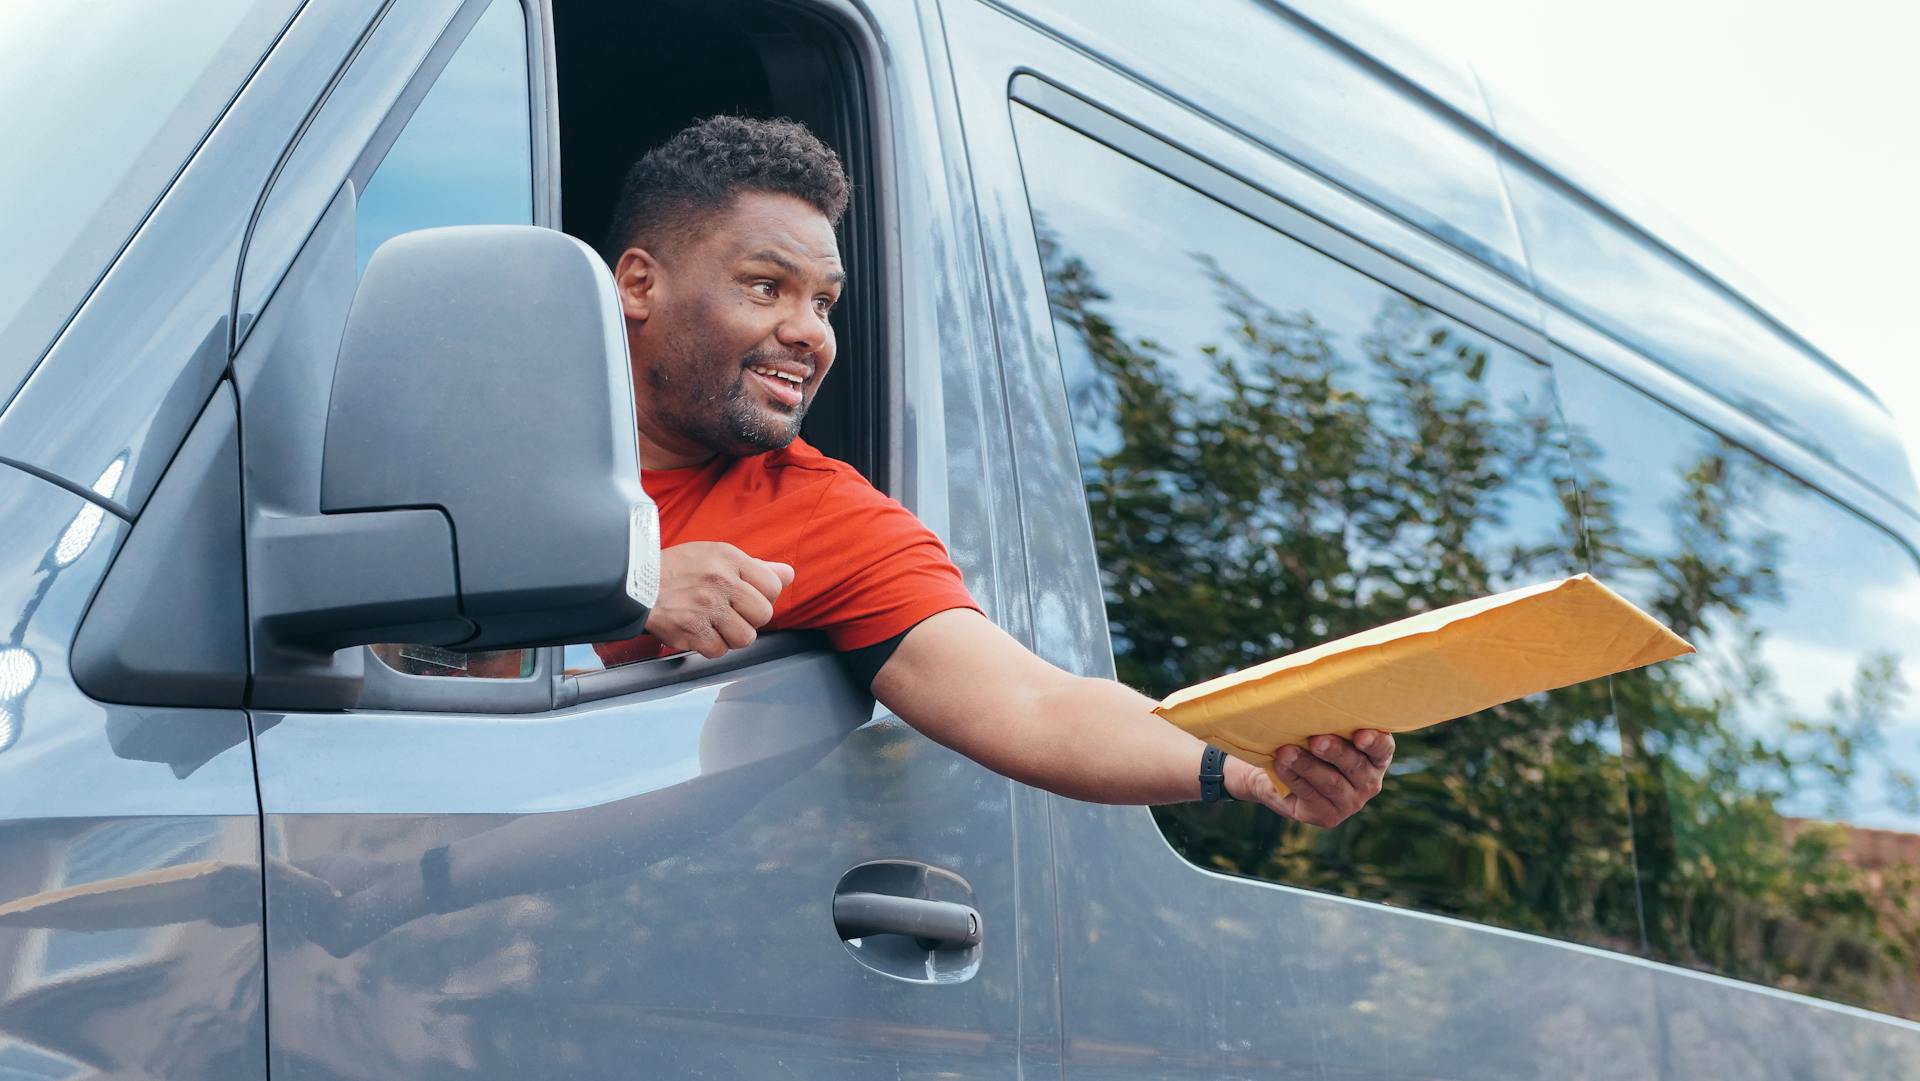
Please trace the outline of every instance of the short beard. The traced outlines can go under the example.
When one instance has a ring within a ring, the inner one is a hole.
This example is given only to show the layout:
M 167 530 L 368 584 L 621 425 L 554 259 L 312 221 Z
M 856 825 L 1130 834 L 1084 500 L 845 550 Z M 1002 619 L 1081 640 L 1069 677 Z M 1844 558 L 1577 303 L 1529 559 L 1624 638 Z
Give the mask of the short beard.
M 690 440 L 729 457 L 744 457 L 785 449 L 797 436 L 810 402 L 806 400 L 785 416 L 775 416 L 755 404 L 744 383 L 749 365 L 760 362 L 757 353 L 742 360 L 733 381 L 706 386 L 686 386 L 656 365 L 647 372 L 647 381 L 664 422 Z
M 747 369 L 743 366 L 739 375 L 726 392 L 721 414 L 725 430 L 740 446 L 754 448 L 747 453 L 763 453 L 784 449 L 797 437 L 809 404 L 805 399 L 784 417 L 774 416 L 754 405 L 744 384 Z

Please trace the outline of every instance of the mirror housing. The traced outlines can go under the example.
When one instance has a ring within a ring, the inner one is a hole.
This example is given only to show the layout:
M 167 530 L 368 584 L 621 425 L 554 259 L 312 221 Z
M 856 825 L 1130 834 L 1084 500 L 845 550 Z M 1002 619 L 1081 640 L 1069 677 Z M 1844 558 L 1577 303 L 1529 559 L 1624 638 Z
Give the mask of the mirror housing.
M 556 231 L 525 226 L 459 226 L 400 234 L 376 250 L 353 298 L 334 372 L 321 466 L 319 515 L 257 520 L 250 550 L 257 626 L 281 649 L 316 654 L 377 642 L 413 642 L 471 650 L 524 647 L 625 637 L 640 633 L 659 586 L 659 548 L 656 509 L 641 487 L 631 378 L 623 313 L 609 272 L 589 246 Z

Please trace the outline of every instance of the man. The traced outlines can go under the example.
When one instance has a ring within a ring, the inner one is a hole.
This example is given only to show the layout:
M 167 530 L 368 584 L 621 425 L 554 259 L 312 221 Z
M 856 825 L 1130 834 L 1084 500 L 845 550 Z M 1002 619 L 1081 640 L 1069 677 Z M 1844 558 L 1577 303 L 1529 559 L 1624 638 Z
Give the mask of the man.
M 925 735 L 1011 778 L 1085 801 L 1146 804 L 1217 798 L 1255 800 L 1280 814 L 1319 826 L 1335 826 L 1377 793 L 1394 750 L 1390 735 L 1370 730 L 1282 750 L 1274 769 L 1292 792 L 1282 795 L 1263 771 L 1216 752 L 1152 713 L 1153 701 L 1117 682 L 1073 676 L 1033 655 L 983 616 L 937 537 L 850 467 L 821 455 L 797 437 L 803 417 L 836 358 L 829 313 L 847 284 L 833 232 L 848 200 L 848 182 L 835 154 L 796 123 L 716 116 L 687 128 L 643 157 L 629 172 L 605 249 L 627 318 L 644 484 L 661 509 L 662 589 L 643 638 L 597 647 L 610 664 L 686 649 L 713 658 L 751 643 L 762 629 L 823 629 L 880 702 Z

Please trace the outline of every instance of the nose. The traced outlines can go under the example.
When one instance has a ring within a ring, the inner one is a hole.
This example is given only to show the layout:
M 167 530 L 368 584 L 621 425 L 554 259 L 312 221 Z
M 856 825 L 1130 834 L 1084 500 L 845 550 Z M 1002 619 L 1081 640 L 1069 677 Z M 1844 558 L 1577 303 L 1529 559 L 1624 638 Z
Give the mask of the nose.
M 782 319 L 775 331 L 776 340 L 783 346 L 798 353 L 822 353 L 831 337 L 831 328 L 826 319 L 809 306 L 804 309 L 792 312 Z

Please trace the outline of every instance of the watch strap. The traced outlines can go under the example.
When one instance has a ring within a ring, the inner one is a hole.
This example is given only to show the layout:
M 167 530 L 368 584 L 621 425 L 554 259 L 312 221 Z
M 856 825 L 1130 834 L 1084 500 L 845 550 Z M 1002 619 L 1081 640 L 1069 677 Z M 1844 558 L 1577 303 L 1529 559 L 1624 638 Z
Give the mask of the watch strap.
M 1227 790 L 1224 778 L 1224 766 L 1227 756 L 1226 752 L 1209 744 L 1203 752 L 1199 777 L 1201 789 L 1201 801 L 1206 802 L 1232 801 L 1236 799 Z

